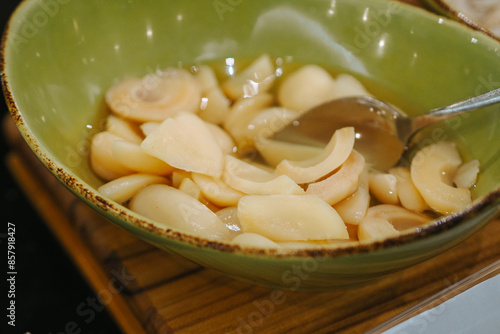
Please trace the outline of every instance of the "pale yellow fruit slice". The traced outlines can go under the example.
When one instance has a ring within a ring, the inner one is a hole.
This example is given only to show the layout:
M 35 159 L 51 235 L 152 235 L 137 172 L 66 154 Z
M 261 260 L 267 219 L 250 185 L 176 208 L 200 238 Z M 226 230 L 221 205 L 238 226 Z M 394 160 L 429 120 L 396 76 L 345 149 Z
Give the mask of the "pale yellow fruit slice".
M 416 213 L 408 210 L 400 206 L 388 204 L 383 204 L 368 208 L 366 215 L 358 226 L 358 239 L 361 241 L 370 241 L 399 235 L 401 231 L 417 227 L 429 221 L 428 217 Z
M 456 188 L 452 185 L 453 179 L 458 167 L 462 164 L 462 160 L 454 143 L 448 142 L 440 142 L 425 147 L 416 153 L 412 161 L 410 170 L 413 183 L 429 206 L 434 210 L 442 214 L 448 214 L 465 209 L 471 202 L 471 195 L 469 189 L 465 188 Z
M 137 124 L 125 119 L 116 116 L 111 113 L 106 119 L 106 131 L 110 132 L 132 143 L 139 144 L 142 142 L 143 138 Z
M 365 166 L 365 161 L 363 156 L 355 150 L 352 150 L 350 155 L 337 171 L 320 181 L 307 185 L 306 194 L 317 196 L 329 204 L 333 205 L 352 195 L 358 188 L 359 180 Z
M 346 227 L 340 216 L 331 206 L 315 196 L 301 195 L 281 195 L 253 196 L 249 195 L 244 197 L 239 201 L 238 208 L 238 217 L 244 233 L 256 233 L 274 241 L 320 240 L 327 239 L 348 239 L 349 237 Z
M 146 173 L 160 175 L 167 175 L 173 172 L 174 168 L 163 161 L 145 152 L 140 145 L 122 140 L 114 140 L 112 147 L 112 154 L 114 159 L 115 159 L 124 166 L 139 173 Z
M 211 66 L 205 65 L 201 65 L 196 67 L 195 68 L 195 79 L 198 81 L 201 91 L 204 92 L 216 86 L 220 86 L 216 75 L 214 70 Z
M 268 54 L 264 54 L 255 60 L 245 69 L 222 83 L 221 87 L 227 96 L 234 100 L 244 97 L 250 97 L 269 90 L 271 87 L 275 79 L 275 66 Z
M 347 97 L 360 96 L 369 96 L 371 95 L 360 81 L 353 76 L 348 74 L 339 74 L 335 79 L 333 87 L 331 99 L 338 99 Z
M 173 187 L 178 188 L 179 188 L 181 184 L 185 178 L 191 178 L 192 173 L 182 170 L 177 169 L 175 170 L 174 170 L 171 176 L 172 184 Z
M 156 157 L 164 161 L 171 166 L 176 168 L 217 177 L 221 177 L 224 161 L 224 156 L 218 143 L 208 128 L 205 122 L 194 114 L 182 112 L 175 116 L 167 119 L 155 130 L 148 135 L 141 144 L 142 149 L 151 155 Z
M 211 88 L 204 92 L 201 99 L 200 108 L 198 115 L 204 120 L 210 122 L 214 124 L 221 124 L 227 117 L 230 111 L 231 102 L 224 94 L 218 86 L 216 86 Z
M 234 153 L 236 149 L 234 141 L 230 135 L 219 126 L 208 122 L 206 122 L 206 124 L 209 130 L 218 144 L 224 154 Z
M 357 233 L 359 241 L 370 241 L 379 240 L 391 237 L 397 236 L 401 233 L 393 227 L 394 226 L 386 219 L 379 217 L 369 217 L 362 220 L 362 221 L 358 226 L 358 231 Z
M 424 200 L 413 183 L 411 179 L 411 174 L 408 168 L 404 167 L 396 167 L 389 170 L 390 174 L 395 176 L 397 181 L 397 195 L 402 206 L 410 210 L 417 212 L 422 212 L 430 208 Z
M 155 222 L 157 226 L 166 229 L 175 229 L 192 235 L 210 239 L 218 239 L 229 240 L 230 234 L 224 223 L 220 219 L 217 215 L 197 200 L 189 195 L 175 188 L 165 185 L 150 185 L 139 191 L 130 201 L 129 208 L 133 211 Z
M 478 160 L 472 160 L 464 164 L 459 167 L 456 172 L 453 179 L 453 183 L 459 188 L 470 188 L 476 183 L 477 179 L 480 169 L 480 164 Z
M 426 223 L 430 220 L 427 216 L 406 209 L 398 205 L 384 204 L 373 206 L 368 209 L 365 218 L 376 217 L 385 219 L 391 223 L 398 231 L 402 231 L 410 228 L 414 228 Z
M 192 179 L 200 189 L 205 198 L 217 205 L 222 207 L 231 206 L 236 206 L 240 198 L 244 196 L 245 194 L 235 189 L 231 188 L 228 184 L 217 178 L 201 174 L 196 173 L 192 173 Z
M 144 136 L 147 136 L 160 126 L 161 122 L 144 122 L 139 126 Z
M 255 96 L 241 99 L 235 102 L 230 111 L 226 119 L 223 123 L 223 128 L 232 136 L 236 143 L 240 143 L 244 141 L 245 136 L 249 122 L 262 110 L 272 105 L 273 101 L 273 95 L 266 93 L 262 93 Z
M 221 220 L 229 231 L 231 239 L 242 233 L 240 224 L 238 219 L 237 212 L 237 206 L 230 206 L 217 211 L 216 214 Z
M 356 236 L 356 240 L 350 239 L 342 239 L 320 240 L 300 241 L 280 242 L 278 243 L 282 248 L 287 249 L 301 249 L 308 248 L 306 249 L 317 248 L 324 249 L 328 248 L 329 249 L 333 249 L 347 246 L 351 245 L 352 246 L 358 246 L 358 241 Z
M 304 194 L 304 190 L 286 175 L 278 175 L 237 158 L 230 155 L 226 155 L 224 169 L 222 176 L 222 180 L 231 187 L 246 194 L 255 195 L 278 194 L 295 194 L 297 195 Z
M 200 188 L 199 186 L 195 184 L 193 180 L 189 178 L 184 178 L 181 182 L 178 188 L 181 191 L 198 200 L 201 201 L 202 197 L 202 193 Z
M 110 88 L 107 92 L 105 98 L 108 105 L 113 112 L 123 117 L 142 122 L 153 121 L 162 121 L 168 117 L 170 117 L 181 111 L 188 112 L 194 112 L 198 110 L 201 102 L 201 91 L 198 83 L 194 78 L 192 74 L 183 69 L 169 68 L 167 70 L 149 75 L 143 78 L 134 78 L 121 81 Z
M 272 105 L 274 101 L 273 95 L 269 93 L 262 93 L 251 97 L 243 98 L 238 100 L 232 105 L 230 113 L 226 119 L 223 123 L 223 127 L 230 132 L 231 129 L 241 122 L 246 123 L 254 117 L 261 110 Z
M 98 190 L 101 194 L 119 203 L 124 203 L 130 199 L 141 189 L 152 184 L 168 184 L 169 182 L 167 178 L 156 175 L 139 173 L 137 174 L 133 174 L 121 177 L 111 181 L 99 187 Z
M 322 153 L 323 148 L 306 145 L 292 143 L 269 139 L 262 139 L 255 142 L 256 148 L 267 164 L 275 168 L 281 161 L 285 160 L 298 161 L 310 159 Z
M 352 195 L 337 203 L 333 207 L 343 219 L 345 223 L 356 225 L 360 223 L 365 216 L 369 206 L 371 198 L 369 192 L 364 187 L 359 187 Z
M 369 189 L 372 194 L 376 198 L 381 202 L 387 204 L 399 204 L 398 189 L 398 185 L 396 176 L 388 173 L 382 173 L 376 171 L 369 173 Z
M 246 127 L 242 128 L 241 135 L 246 142 L 255 143 L 261 140 L 265 140 L 273 135 L 285 127 L 298 117 L 298 112 L 281 107 L 270 107 L 262 110 L 253 117 L 248 123 Z
M 336 130 L 331 139 L 321 154 L 307 160 L 297 161 L 284 160 L 276 166 L 276 173 L 282 175 L 287 175 L 293 180 L 298 183 L 307 183 L 315 181 L 330 173 L 344 163 L 351 153 L 353 149 L 355 137 L 354 127 L 347 127 Z
M 109 181 L 135 172 L 131 169 L 126 167 L 113 157 L 112 149 L 114 141 L 123 140 L 122 138 L 108 131 L 103 131 L 92 137 L 90 149 L 90 164 L 92 169 L 98 176 L 107 181 Z
M 333 97 L 333 93 L 335 85 L 334 78 L 323 68 L 316 65 L 306 65 L 287 76 L 278 88 L 278 100 L 281 105 L 292 110 L 300 111 L 304 111 L 316 106 L 329 100 Z
M 195 77 L 201 87 L 202 97 L 200 107 L 198 114 L 203 120 L 216 124 L 221 124 L 227 116 L 230 110 L 231 101 L 224 94 L 221 89 L 214 71 L 210 66 L 203 65 L 196 68 L 196 73 Z
M 366 163 L 365 166 L 365 167 L 361 175 L 360 176 L 359 183 L 359 187 L 361 187 L 369 191 L 369 176 L 370 172 L 369 167 Z
M 254 233 L 242 233 L 234 237 L 232 241 L 240 245 L 252 247 L 263 248 L 281 248 L 281 246 L 275 242 L 261 235 Z

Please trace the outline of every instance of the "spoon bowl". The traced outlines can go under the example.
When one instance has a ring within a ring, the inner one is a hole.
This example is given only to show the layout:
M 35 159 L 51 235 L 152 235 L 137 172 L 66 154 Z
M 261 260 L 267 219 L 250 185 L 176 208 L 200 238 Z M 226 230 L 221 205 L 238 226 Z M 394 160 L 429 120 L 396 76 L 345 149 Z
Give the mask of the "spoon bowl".
M 413 117 L 408 116 L 398 108 L 370 96 L 364 96 L 348 97 L 329 101 L 312 108 L 304 113 L 280 131 L 273 135 L 273 139 L 287 142 L 317 146 L 322 146 L 326 145 L 335 131 L 343 127 L 353 126 L 356 132 L 355 148 L 364 156 L 367 162 L 374 168 L 384 171 L 399 163 L 403 154 L 408 147 L 415 133 L 428 125 L 500 102 L 500 89 L 496 89 L 489 92 L 443 107 L 434 109 L 424 114 Z

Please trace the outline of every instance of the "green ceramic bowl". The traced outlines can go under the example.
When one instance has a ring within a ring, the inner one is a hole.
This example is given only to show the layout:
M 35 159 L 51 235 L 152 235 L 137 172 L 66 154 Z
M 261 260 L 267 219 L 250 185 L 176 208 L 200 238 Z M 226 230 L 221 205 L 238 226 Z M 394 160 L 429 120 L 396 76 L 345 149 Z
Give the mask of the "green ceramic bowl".
M 431 222 L 417 231 L 382 241 L 333 249 L 271 250 L 251 248 L 194 237 L 179 231 L 162 228 L 98 194 L 95 189 L 103 183 L 89 168 L 88 157 L 89 136 L 99 129 L 103 116 L 103 95 L 113 82 L 132 75 L 144 75 L 156 69 L 179 64 L 190 65 L 233 57 L 237 59 L 253 59 L 264 53 L 301 63 L 315 63 L 335 71 L 351 73 L 363 81 L 373 93 L 414 115 L 500 86 L 500 43 L 485 35 L 419 9 L 391 1 L 379 0 L 255 0 L 249 1 L 99 0 L 27 0 L 15 11 L 5 32 L 3 42 L 2 75 L 3 89 L 13 117 L 25 139 L 39 158 L 55 176 L 86 203 L 123 229 L 163 249 L 174 252 L 203 265 L 249 282 L 294 290 L 328 289 L 367 282 L 426 260 L 457 244 L 482 227 L 498 213 L 500 192 L 500 107 L 492 107 L 435 127 L 420 136 L 421 141 L 453 139 L 467 158 L 479 159 L 482 167 L 480 178 L 474 192 L 475 202 L 469 209 L 455 216 Z

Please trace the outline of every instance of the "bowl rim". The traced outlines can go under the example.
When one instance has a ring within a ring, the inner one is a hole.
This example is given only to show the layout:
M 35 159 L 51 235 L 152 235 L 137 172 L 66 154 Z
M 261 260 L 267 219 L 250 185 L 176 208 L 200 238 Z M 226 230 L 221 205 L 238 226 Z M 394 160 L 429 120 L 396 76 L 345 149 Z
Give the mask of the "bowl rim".
M 386 250 L 410 244 L 444 232 L 466 223 L 467 219 L 476 215 L 486 208 L 491 207 L 494 211 L 492 215 L 500 214 L 500 186 L 480 199 L 475 201 L 465 209 L 459 212 L 433 220 L 416 228 L 403 231 L 397 236 L 365 242 L 354 241 L 319 247 L 289 248 L 262 248 L 237 244 L 230 241 L 222 241 L 203 238 L 166 227 L 158 227 L 153 221 L 146 218 L 117 203 L 107 199 L 83 181 L 69 172 L 40 145 L 35 135 L 31 130 L 16 102 L 9 84 L 7 73 L 6 53 L 12 19 L 16 17 L 21 7 L 30 3 L 36 3 L 37 0 L 22 0 L 11 15 L 4 29 L 0 43 L 0 82 L 10 114 L 22 136 L 36 156 L 55 177 L 67 188 L 82 201 L 105 216 L 115 224 L 123 228 L 122 224 L 129 224 L 133 228 L 137 228 L 149 236 L 145 239 L 158 241 L 165 240 L 171 242 L 228 253 L 233 253 L 248 256 L 271 258 L 333 258 L 358 254 L 372 253 L 378 251 Z M 401 2 L 407 11 L 426 13 L 421 15 L 439 16 L 432 13 Z M 435 2 L 445 5 L 441 0 Z
M 467 26 L 475 30 L 480 31 L 493 38 L 500 41 L 500 36 L 495 34 L 491 31 L 485 27 L 481 25 L 474 20 L 468 17 L 466 13 L 462 13 L 461 11 L 450 5 L 448 0 L 423 0 L 429 3 L 436 9 L 436 11 L 448 17 L 456 20 L 463 23 Z

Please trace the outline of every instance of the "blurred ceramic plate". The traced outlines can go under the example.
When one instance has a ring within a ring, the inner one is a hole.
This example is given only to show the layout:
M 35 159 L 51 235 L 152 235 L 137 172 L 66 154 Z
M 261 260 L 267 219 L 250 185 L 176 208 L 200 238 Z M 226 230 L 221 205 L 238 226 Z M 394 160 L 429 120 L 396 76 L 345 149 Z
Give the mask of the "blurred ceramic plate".
M 496 0 L 426 0 L 431 6 L 439 12 L 463 22 L 475 29 L 481 30 L 495 38 L 500 40 L 500 1 Z

